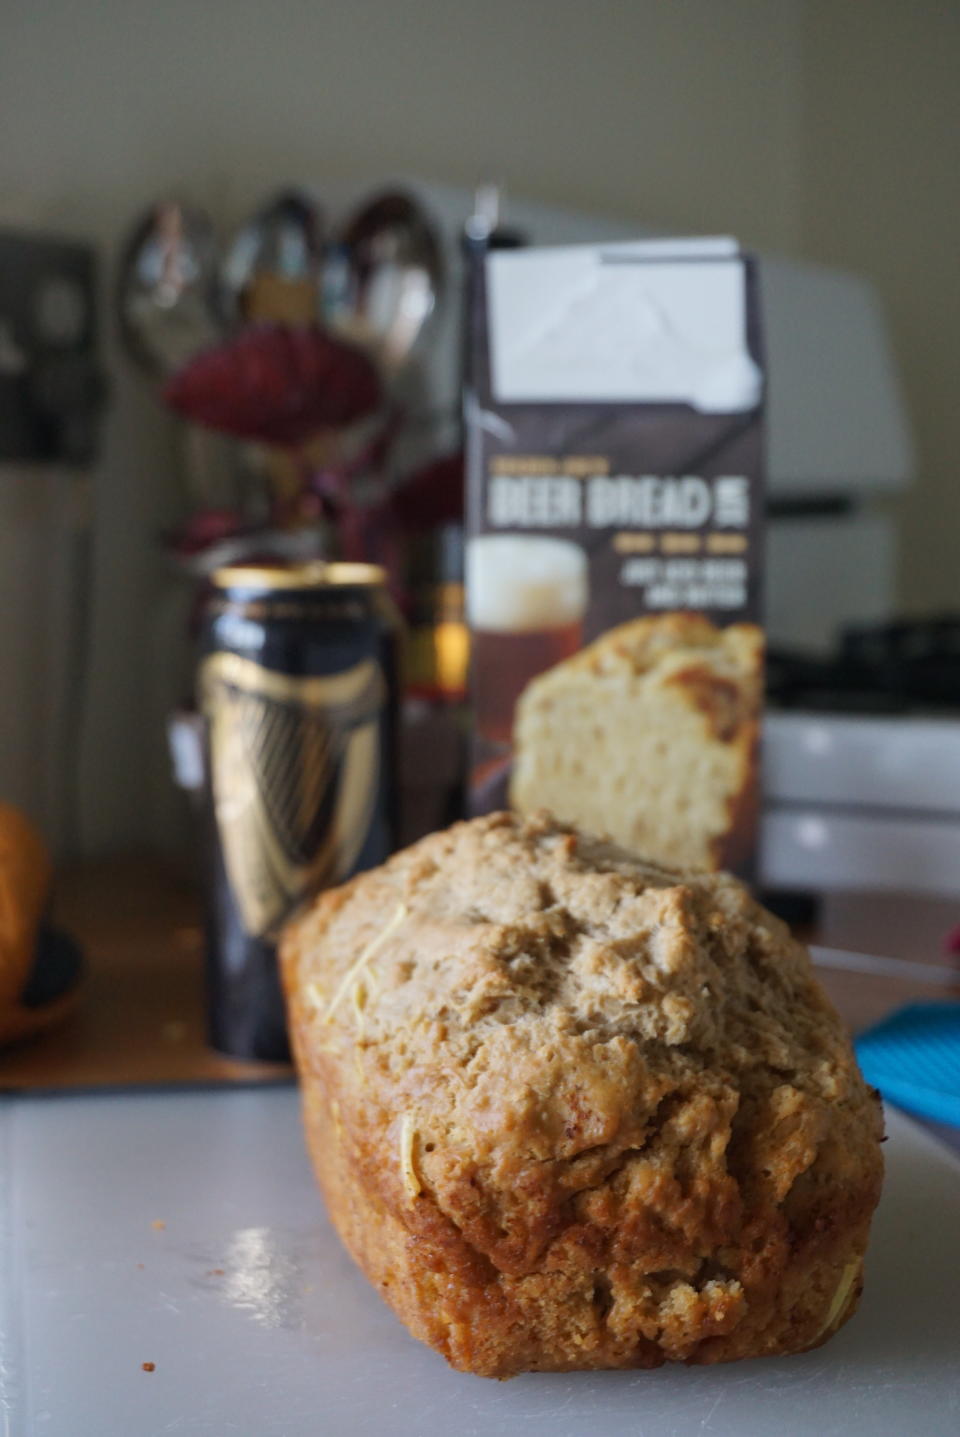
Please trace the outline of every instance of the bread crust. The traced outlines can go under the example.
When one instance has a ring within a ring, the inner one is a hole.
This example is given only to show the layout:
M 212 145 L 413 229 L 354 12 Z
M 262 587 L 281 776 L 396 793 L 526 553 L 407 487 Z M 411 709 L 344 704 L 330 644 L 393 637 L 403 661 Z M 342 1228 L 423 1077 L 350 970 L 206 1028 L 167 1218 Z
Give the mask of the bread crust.
M 825 1340 L 856 1309 L 871 1215 L 880 1193 L 882 1123 L 878 1101 L 859 1074 L 847 1035 L 814 976 L 806 950 L 729 875 L 664 870 L 543 816 L 496 814 L 436 834 L 321 899 L 284 937 L 281 958 L 294 1049 L 302 1083 L 308 1143 L 333 1223 L 356 1261 L 412 1332 L 462 1370 L 502 1378 L 526 1370 L 655 1367 L 666 1361 L 705 1363 L 805 1350 Z

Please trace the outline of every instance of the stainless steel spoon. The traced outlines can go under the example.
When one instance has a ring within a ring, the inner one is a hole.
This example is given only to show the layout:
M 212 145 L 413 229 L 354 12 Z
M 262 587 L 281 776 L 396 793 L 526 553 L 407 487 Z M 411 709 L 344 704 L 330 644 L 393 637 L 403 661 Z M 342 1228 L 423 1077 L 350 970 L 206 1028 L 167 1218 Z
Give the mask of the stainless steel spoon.
M 402 365 L 436 306 L 443 284 L 443 264 L 440 246 L 432 226 L 419 203 L 407 193 L 390 190 L 364 203 L 343 225 L 328 263 L 327 321 L 340 332 L 374 350 L 386 365 L 394 369 Z
M 306 190 L 291 187 L 280 192 L 259 209 L 237 234 L 223 265 L 223 290 L 230 318 L 235 323 L 267 321 L 297 324 L 316 320 L 320 309 L 324 253 L 324 226 L 322 210 Z
M 204 212 L 172 199 L 157 202 L 136 222 L 122 248 L 117 281 L 116 301 L 122 340 L 133 361 L 152 378 L 171 374 L 201 349 L 215 342 L 223 334 L 218 302 L 218 252 L 212 225 Z

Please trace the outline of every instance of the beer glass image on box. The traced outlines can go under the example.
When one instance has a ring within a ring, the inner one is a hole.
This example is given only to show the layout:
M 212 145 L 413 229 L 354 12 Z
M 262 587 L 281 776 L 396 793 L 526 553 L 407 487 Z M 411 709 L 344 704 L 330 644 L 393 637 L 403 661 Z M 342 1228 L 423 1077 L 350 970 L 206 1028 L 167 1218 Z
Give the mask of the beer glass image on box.
M 471 626 L 475 703 L 475 722 L 478 735 L 493 745 L 511 743 L 515 705 L 528 682 L 538 674 L 576 653 L 582 647 L 584 618 L 588 597 L 586 556 L 581 548 L 565 540 L 528 535 L 488 535 L 471 539 L 466 550 L 468 617 Z
M 471 691 L 474 719 L 471 807 L 476 812 L 508 805 L 526 812 L 544 808 L 666 864 L 750 871 L 754 846 L 763 668 L 760 586 L 763 374 L 755 280 L 751 263 L 732 241 L 716 240 L 517 251 L 489 256 L 473 302 L 471 386 L 467 393 L 468 471 L 467 611 L 471 629 Z

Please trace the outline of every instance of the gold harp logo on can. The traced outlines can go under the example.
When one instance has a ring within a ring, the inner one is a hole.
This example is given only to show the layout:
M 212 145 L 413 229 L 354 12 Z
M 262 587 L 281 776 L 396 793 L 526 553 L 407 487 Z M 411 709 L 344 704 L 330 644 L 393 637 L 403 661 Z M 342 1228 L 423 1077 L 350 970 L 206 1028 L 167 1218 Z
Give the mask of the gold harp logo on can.
M 257 936 L 271 936 L 304 896 L 344 879 L 356 863 L 368 831 L 379 782 L 379 723 L 387 689 L 380 666 L 370 658 L 337 675 L 290 677 L 235 654 L 220 651 L 203 662 L 201 681 L 203 704 L 208 723 L 213 804 L 227 873 L 246 931 Z

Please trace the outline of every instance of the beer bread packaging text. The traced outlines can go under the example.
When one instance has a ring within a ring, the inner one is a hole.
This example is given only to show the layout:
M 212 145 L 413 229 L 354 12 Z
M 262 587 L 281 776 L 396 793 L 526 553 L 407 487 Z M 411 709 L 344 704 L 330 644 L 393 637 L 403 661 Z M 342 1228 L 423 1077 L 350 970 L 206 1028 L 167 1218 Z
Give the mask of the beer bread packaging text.
M 763 655 L 760 613 L 764 385 L 755 271 L 733 240 L 717 239 L 505 251 L 488 255 L 474 295 L 470 384 L 467 391 L 468 459 L 467 609 L 471 630 L 471 690 L 474 714 L 470 799 L 474 813 L 508 805 L 525 812 L 543 808 L 666 864 L 750 871 L 755 835 Z

